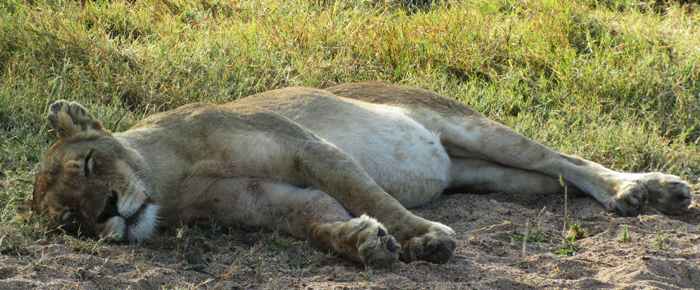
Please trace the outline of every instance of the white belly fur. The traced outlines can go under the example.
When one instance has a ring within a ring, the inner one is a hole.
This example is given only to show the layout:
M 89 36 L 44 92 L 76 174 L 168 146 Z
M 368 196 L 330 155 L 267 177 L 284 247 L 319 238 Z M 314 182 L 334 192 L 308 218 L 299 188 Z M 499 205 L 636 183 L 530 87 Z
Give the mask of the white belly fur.
M 323 121 L 316 118 L 300 118 L 295 120 L 328 142 L 333 144 L 354 158 L 382 188 L 396 198 L 404 207 L 413 207 L 428 203 L 436 199 L 450 181 L 450 160 L 437 135 L 407 116 L 402 108 L 358 102 L 350 100 L 345 110 L 337 114 L 320 114 Z

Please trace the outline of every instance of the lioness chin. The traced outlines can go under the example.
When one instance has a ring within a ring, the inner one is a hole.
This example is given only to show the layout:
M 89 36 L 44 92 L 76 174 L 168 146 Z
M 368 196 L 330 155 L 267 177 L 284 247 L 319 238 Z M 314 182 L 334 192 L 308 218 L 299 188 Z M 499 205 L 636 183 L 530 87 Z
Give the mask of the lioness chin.
M 201 219 L 214 220 L 221 224 L 280 228 L 297 237 L 311 240 L 320 247 L 373 267 L 391 266 L 398 258 L 404 261 L 424 260 L 437 263 L 449 261 L 455 247 L 453 232 L 448 226 L 417 217 L 405 209 L 434 201 L 445 189 L 453 188 L 484 192 L 502 191 L 529 194 L 546 194 L 562 192 L 559 175 L 570 185 L 594 197 L 609 210 L 625 215 L 634 215 L 646 201 L 666 214 L 678 214 L 686 211 L 692 201 L 689 185 L 678 177 L 659 173 L 632 174 L 615 172 L 593 162 L 555 152 L 507 128 L 480 115 L 461 103 L 425 90 L 382 82 L 369 82 L 336 86 L 323 90 L 296 87 L 270 91 L 222 105 L 193 104 L 146 118 L 125 132 L 111 133 L 78 104 L 61 100 L 51 105 L 47 120 L 60 139 L 44 154 L 41 172 L 37 175 L 30 207 L 39 214 L 48 214 L 65 229 L 91 236 L 120 238 L 138 242 L 151 238 L 158 224 L 176 225 Z

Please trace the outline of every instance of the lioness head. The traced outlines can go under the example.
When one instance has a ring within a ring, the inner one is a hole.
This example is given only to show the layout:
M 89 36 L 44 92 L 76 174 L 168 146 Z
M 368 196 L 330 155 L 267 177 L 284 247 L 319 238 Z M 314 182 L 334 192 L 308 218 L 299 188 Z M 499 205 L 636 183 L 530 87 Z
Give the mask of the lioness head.
M 61 100 L 51 105 L 47 120 L 60 139 L 48 149 L 43 158 L 41 165 L 42 170 L 36 177 L 31 208 L 40 215 L 50 215 L 54 223 L 67 231 L 82 235 L 113 239 L 127 239 L 133 241 L 139 241 L 149 238 L 155 230 L 157 217 L 157 207 L 152 203 L 151 196 L 153 187 L 148 170 L 138 153 L 116 138 L 85 110 L 78 104 Z

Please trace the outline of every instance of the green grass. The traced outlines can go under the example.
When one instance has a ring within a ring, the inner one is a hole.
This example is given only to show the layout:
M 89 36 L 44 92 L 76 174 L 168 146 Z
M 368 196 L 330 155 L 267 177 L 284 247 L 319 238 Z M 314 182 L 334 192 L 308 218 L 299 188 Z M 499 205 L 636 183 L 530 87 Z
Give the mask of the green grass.
M 564 239 L 573 241 L 582 239 L 588 237 L 588 233 L 587 229 L 583 228 L 580 223 L 570 221 L 569 220 L 568 229 L 564 234 Z
M 665 251 L 669 249 L 673 246 L 673 241 L 668 242 L 669 238 L 665 233 L 663 236 L 659 233 L 657 233 L 656 236 L 655 242 L 650 245 L 650 247 L 656 250 L 661 251 Z
M 631 234 L 632 233 L 628 232 L 627 225 L 623 225 L 623 231 L 621 236 L 617 241 L 621 243 L 629 243 L 634 241 L 634 239 Z
M 645 2 L 580 0 L 414 1 L 351 0 L 345 1 L 292 0 L 288 1 L 253 1 L 177 0 L 113 1 L 7 0 L 0 2 L 0 194 L 1 221 L 12 228 L 22 227 L 11 212 L 11 206 L 28 199 L 41 155 L 55 139 L 43 120 L 48 105 L 59 98 L 80 101 L 109 128 L 126 112 L 116 131 L 122 131 L 147 115 L 197 101 L 222 103 L 265 90 L 290 86 L 325 87 L 341 83 L 380 79 L 434 90 L 461 101 L 520 132 L 559 151 L 576 154 L 622 171 L 661 171 L 679 175 L 696 184 L 700 171 L 700 61 L 699 14 L 697 6 L 653 5 Z M 40 236 L 43 229 L 20 229 Z
M 375 276 L 371 268 L 369 267 L 367 267 L 367 273 L 362 273 L 363 276 L 366 280 L 371 282 L 375 280 Z
M 552 238 L 545 233 L 538 230 L 531 233 L 529 233 L 527 237 L 527 243 L 537 243 L 537 242 L 541 243 L 545 242 L 552 243 Z M 515 230 L 511 233 L 507 234 L 502 234 L 502 237 L 509 239 L 513 242 L 522 243 L 525 238 L 524 235 Z
M 554 252 L 552 253 L 559 255 L 574 255 L 580 251 L 581 250 L 581 246 L 577 243 L 575 242 L 573 236 L 571 240 L 565 239 L 563 241 L 562 245 L 562 249 Z

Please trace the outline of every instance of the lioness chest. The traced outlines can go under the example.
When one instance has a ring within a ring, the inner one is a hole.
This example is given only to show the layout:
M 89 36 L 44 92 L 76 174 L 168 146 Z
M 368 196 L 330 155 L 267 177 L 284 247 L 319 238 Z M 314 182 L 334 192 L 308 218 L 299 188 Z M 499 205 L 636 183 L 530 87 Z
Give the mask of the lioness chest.
M 436 133 L 430 131 L 409 117 L 403 108 L 368 103 L 339 97 L 314 89 L 302 90 L 296 89 L 293 94 L 284 90 L 261 94 L 240 100 L 234 103 L 253 104 L 273 111 L 295 122 L 327 142 L 331 143 L 355 159 L 380 186 L 407 207 L 417 206 L 434 200 L 449 183 L 450 173 L 450 160 Z

